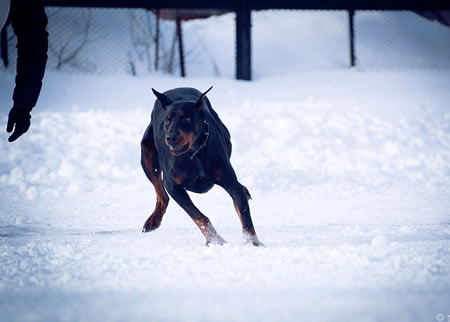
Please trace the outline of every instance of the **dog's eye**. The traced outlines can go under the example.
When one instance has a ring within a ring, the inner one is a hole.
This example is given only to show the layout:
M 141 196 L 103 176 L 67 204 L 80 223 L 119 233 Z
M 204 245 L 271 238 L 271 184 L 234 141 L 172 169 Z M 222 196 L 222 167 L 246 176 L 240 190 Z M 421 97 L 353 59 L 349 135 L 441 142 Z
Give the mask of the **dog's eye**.
M 191 122 L 191 118 L 187 117 L 184 117 L 183 120 L 184 123 L 190 123 Z

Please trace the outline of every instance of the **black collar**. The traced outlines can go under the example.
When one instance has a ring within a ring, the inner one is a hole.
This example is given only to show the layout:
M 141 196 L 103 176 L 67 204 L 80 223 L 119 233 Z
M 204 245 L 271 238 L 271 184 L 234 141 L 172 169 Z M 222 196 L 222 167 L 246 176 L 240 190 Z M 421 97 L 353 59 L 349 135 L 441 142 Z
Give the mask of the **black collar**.
M 194 151 L 191 156 L 190 159 L 193 160 L 194 158 L 200 150 L 206 146 L 209 136 L 209 125 L 205 119 L 204 121 L 203 134 L 204 138 L 202 144 L 195 150 Z

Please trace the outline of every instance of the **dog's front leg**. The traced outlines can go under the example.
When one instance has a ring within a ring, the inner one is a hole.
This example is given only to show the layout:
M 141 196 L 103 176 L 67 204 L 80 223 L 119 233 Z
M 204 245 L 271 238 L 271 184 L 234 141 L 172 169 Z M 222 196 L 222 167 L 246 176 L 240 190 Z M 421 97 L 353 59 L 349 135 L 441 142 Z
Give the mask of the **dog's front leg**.
M 226 242 L 217 232 L 210 221 L 209 218 L 202 214 L 198 208 L 194 205 L 187 192 L 183 189 L 170 184 L 166 185 L 169 194 L 188 214 L 198 227 L 204 236 L 206 240 L 206 245 L 212 244 L 216 244 L 221 245 L 225 244 Z
M 164 188 L 162 181 L 162 174 L 158 159 L 157 151 L 154 142 L 152 127 L 152 125 L 150 125 L 141 143 L 141 165 L 147 177 L 153 185 L 156 193 L 157 199 L 155 210 L 145 223 L 142 232 L 148 232 L 157 229 L 161 224 L 162 218 L 166 211 L 169 202 L 169 198 Z

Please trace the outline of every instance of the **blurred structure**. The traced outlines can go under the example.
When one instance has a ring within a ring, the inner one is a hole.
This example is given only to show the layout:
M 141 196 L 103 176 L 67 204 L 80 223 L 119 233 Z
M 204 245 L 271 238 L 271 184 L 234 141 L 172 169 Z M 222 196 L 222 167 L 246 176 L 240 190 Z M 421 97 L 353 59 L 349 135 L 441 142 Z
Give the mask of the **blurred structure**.
M 219 76 L 242 79 L 310 70 L 331 69 L 342 69 L 354 66 L 361 69 L 412 68 L 450 68 L 450 28 L 444 25 L 449 21 L 448 12 L 422 11 L 415 13 L 411 11 L 323 10 L 265 10 L 251 11 L 251 17 L 237 19 L 236 14 L 225 9 L 207 10 L 203 9 L 193 10 L 117 8 L 55 7 L 47 7 L 49 39 L 49 52 L 48 69 L 74 73 L 101 74 L 128 74 L 141 77 L 156 72 L 185 76 Z M 5 64 L 1 64 L 0 70 L 14 71 L 16 58 L 15 37 L 10 27 L 2 32 L 2 56 Z M 235 30 L 241 24 L 246 32 L 240 33 Z M 243 12 L 250 12 L 246 7 Z M 251 20 L 251 28 L 247 25 Z

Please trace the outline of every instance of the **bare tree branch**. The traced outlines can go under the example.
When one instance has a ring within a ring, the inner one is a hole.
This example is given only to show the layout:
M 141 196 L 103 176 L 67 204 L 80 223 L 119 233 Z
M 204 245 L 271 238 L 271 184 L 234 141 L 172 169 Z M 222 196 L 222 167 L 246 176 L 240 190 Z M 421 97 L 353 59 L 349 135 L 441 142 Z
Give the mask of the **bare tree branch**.
M 89 40 L 89 33 L 91 26 L 91 9 L 88 9 L 87 17 L 82 27 L 82 38 L 78 45 L 71 49 L 70 48 L 72 44 L 74 44 L 79 37 L 79 33 L 76 31 L 67 36 L 67 37 L 63 43 L 59 48 L 56 48 L 53 42 L 49 42 L 49 48 L 52 53 L 54 53 L 57 58 L 56 70 L 60 70 L 64 65 L 69 64 L 73 65 L 73 63 L 78 56 Z

